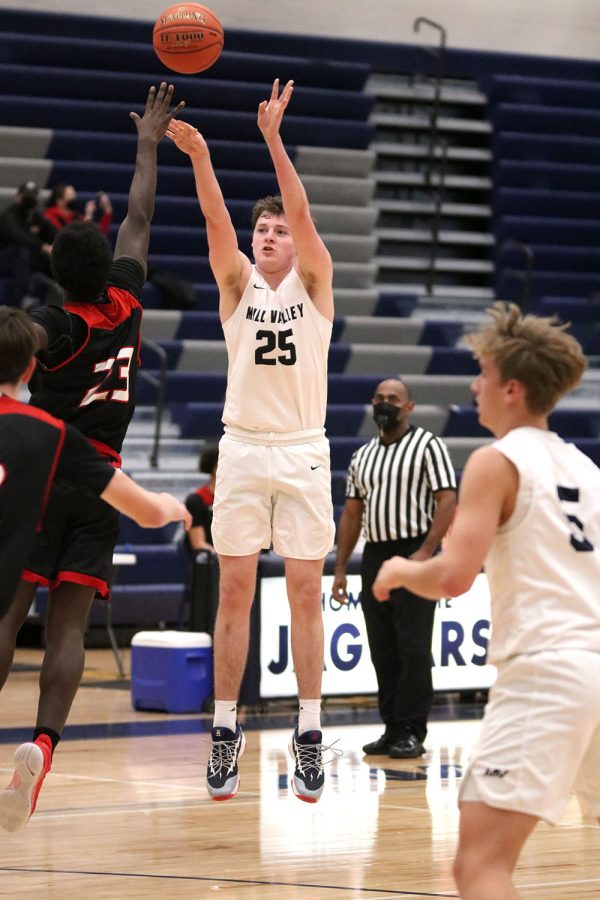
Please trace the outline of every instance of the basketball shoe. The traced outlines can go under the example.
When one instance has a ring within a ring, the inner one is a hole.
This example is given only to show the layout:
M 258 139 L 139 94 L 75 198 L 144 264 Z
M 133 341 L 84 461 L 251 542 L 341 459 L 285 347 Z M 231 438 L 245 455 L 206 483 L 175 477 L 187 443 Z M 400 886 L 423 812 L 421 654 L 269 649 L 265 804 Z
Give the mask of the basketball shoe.
M 42 735 L 33 743 L 29 742 L 21 744 L 15 752 L 15 770 L 11 782 L 0 795 L 0 825 L 6 831 L 13 832 L 25 825 L 35 810 L 37 800 L 45 775 L 50 771 L 52 758 L 52 743 L 46 735 Z
M 219 726 L 213 727 L 211 732 L 212 740 L 211 752 L 207 768 L 207 786 L 208 792 L 212 799 L 218 801 L 228 800 L 234 797 L 238 791 L 240 780 L 238 769 L 238 760 L 243 755 L 246 741 L 242 730 L 238 722 L 235 732 L 227 728 Z
M 322 793 L 324 785 L 324 776 L 322 734 L 320 730 L 310 730 L 299 736 L 297 726 L 289 743 L 289 753 L 295 761 L 295 769 L 291 781 L 292 790 L 299 799 L 313 804 L 318 801 Z

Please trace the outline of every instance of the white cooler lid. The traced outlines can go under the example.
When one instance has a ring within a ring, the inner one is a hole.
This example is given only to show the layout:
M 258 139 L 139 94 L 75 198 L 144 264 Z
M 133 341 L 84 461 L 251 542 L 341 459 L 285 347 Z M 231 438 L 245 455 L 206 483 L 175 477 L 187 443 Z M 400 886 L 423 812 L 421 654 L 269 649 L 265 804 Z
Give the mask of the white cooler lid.
M 204 648 L 212 646 L 212 640 L 209 634 L 198 632 L 165 630 L 161 631 L 142 631 L 135 634 L 132 639 L 131 646 L 145 646 L 167 648 Z

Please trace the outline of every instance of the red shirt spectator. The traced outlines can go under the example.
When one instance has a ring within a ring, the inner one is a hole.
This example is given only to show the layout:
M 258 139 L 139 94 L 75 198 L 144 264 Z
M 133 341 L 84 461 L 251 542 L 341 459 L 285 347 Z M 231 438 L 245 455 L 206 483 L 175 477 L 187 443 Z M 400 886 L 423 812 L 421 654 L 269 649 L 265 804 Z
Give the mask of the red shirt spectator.
M 103 192 L 99 192 L 96 200 L 90 200 L 86 202 L 83 215 L 77 211 L 77 193 L 73 185 L 58 184 L 54 187 L 48 199 L 44 215 L 58 231 L 75 219 L 82 219 L 88 221 L 93 221 L 97 211 L 100 210 L 100 218 L 98 224 L 104 234 L 108 234 L 112 218 L 112 207 L 108 195 Z

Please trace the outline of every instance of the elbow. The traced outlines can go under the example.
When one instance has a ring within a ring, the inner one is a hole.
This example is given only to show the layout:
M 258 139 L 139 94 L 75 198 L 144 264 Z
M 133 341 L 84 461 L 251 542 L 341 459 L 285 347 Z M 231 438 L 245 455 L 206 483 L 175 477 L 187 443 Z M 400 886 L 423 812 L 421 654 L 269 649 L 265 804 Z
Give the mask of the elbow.
M 444 575 L 441 581 L 441 586 L 444 597 L 455 597 L 465 593 L 470 589 L 474 580 L 470 573 L 460 572 L 450 572 Z

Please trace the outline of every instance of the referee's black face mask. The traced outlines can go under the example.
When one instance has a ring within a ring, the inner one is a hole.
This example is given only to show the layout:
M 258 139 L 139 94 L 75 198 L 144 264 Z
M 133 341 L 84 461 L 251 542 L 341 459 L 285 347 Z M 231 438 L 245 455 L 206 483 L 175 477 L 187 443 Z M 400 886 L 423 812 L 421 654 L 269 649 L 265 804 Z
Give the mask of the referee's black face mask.
M 378 427 L 385 432 L 393 430 L 396 425 L 401 408 L 393 404 L 384 401 L 372 404 L 373 408 L 373 418 Z

